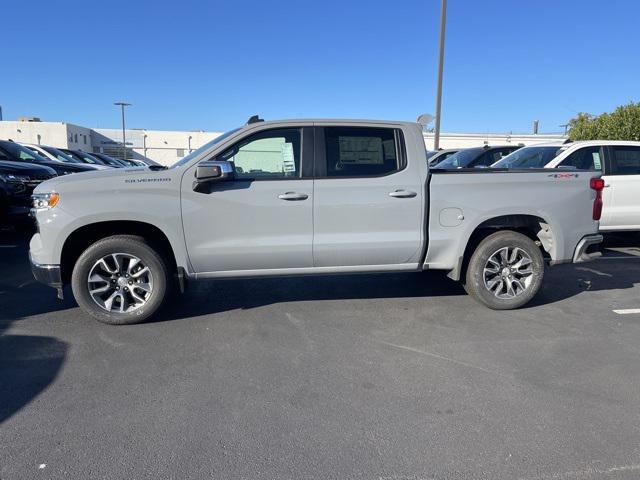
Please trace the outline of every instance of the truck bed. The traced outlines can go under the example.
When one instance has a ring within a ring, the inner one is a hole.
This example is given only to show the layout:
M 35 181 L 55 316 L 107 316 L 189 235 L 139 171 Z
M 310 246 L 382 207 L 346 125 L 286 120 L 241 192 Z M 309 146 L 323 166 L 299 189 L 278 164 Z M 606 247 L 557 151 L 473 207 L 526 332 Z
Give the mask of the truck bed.
M 599 172 L 578 170 L 564 171 L 545 169 L 462 169 L 448 170 L 430 169 L 429 174 L 429 245 L 425 261 L 425 268 L 448 269 L 452 263 L 459 265 L 464 251 L 464 242 L 479 228 L 488 227 L 508 217 L 512 223 L 515 216 L 522 216 L 523 220 L 537 223 L 545 240 L 543 244 L 553 264 L 571 261 L 576 246 L 583 237 L 598 230 L 598 222 L 592 219 L 595 191 L 589 188 L 591 178 L 601 177 Z

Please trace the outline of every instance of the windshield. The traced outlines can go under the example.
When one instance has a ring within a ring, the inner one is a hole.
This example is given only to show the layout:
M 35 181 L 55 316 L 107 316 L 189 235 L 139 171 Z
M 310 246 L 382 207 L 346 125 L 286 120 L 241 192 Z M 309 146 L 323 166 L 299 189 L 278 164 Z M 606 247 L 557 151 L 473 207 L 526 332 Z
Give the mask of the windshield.
M 55 148 L 51 147 L 41 147 L 42 149 L 46 151 L 52 155 L 58 160 L 62 162 L 69 163 L 81 163 L 68 155 Z
M 29 162 L 33 162 L 38 163 L 47 162 L 48 160 L 23 146 L 10 141 L 0 143 L 4 150 L 17 159 Z
M 240 128 L 236 128 L 225 133 L 219 136 L 195 150 L 172 165 L 170 168 L 174 168 L 179 167 L 187 163 L 204 151 L 205 151 L 214 145 L 220 142 L 234 134 L 241 129 Z
M 555 158 L 562 149 L 562 147 L 556 146 L 532 146 L 522 148 L 506 156 L 491 166 L 493 168 L 544 168 L 549 162 Z
M 448 157 L 444 160 L 436 164 L 433 168 L 440 169 L 447 169 L 464 168 L 470 165 L 478 156 L 483 150 L 482 148 L 468 148 L 460 151 Z
M 103 165 L 104 163 L 100 160 L 94 157 L 86 152 L 82 151 L 77 151 L 78 156 L 86 163 L 92 164 Z
M 94 153 L 93 155 L 101 160 L 105 163 L 109 165 L 120 167 L 125 166 L 129 166 L 130 164 L 131 163 L 112 158 L 104 154 L 100 154 Z

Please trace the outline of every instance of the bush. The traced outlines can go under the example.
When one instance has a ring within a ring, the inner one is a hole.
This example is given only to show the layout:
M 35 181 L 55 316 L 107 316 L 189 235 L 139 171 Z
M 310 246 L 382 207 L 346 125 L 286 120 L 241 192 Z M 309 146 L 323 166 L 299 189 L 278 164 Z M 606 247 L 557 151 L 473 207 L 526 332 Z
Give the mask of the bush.
M 606 113 L 596 116 L 586 113 L 580 113 L 574 118 L 569 121 L 569 129 L 568 133 L 571 140 L 629 140 L 640 141 L 640 102 L 636 103 L 631 102 L 627 105 L 621 106 L 611 113 Z

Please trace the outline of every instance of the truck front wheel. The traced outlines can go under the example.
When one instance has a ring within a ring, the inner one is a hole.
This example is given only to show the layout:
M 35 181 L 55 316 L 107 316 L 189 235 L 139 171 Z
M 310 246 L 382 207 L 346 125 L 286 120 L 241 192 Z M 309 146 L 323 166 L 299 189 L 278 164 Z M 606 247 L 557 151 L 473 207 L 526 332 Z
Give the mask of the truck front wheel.
M 472 255 L 467 268 L 465 288 L 467 293 L 491 309 L 502 310 L 518 308 L 528 303 L 537 293 L 541 286 L 544 274 L 544 258 L 539 248 L 531 239 L 524 235 L 513 231 L 500 231 L 486 237 L 478 246 Z
M 115 235 L 95 242 L 82 253 L 75 264 L 72 275 L 72 288 L 75 299 L 82 310 L 103 323 L 121 325 L 139 323 L 149 318 L 160 308 L 170 286 L 170 276 L 165 259 L 141 237 L 126 235 Z

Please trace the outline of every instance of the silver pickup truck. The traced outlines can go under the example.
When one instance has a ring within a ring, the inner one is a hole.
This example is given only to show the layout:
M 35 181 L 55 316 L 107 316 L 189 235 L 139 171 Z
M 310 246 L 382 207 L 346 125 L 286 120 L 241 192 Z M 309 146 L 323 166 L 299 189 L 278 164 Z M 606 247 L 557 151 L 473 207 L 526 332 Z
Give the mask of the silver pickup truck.
M 541 286 L 546 265 L 589 260 L 603 237 L 597 234 L 602 199 L 600 174 L 592 171 L 557 171 L 429 170 L 421 126 L 409 122 L 334 120 L 262 121 L 253 117 L 247 125 L 226 133 L 167 168 L 150 170 L 133 168 L 85 173 L 46 181 L 35 189 L 33 213 L 39 227 L 30 244 L 30 257 L 35 278 L 58 289 L 61 297 L 64 285 L 70 284 L 80 308 L 100 321 L 113 324 L 137 323 L 156 313 L 172 290 L 182 290 L 190 280 L 242 277 L 379 272 L 422 272 L 429 269 L 446 270 L 450 278 L 462 281 L 468 293 L 493 310 L 518 308 L 532 299 Z

